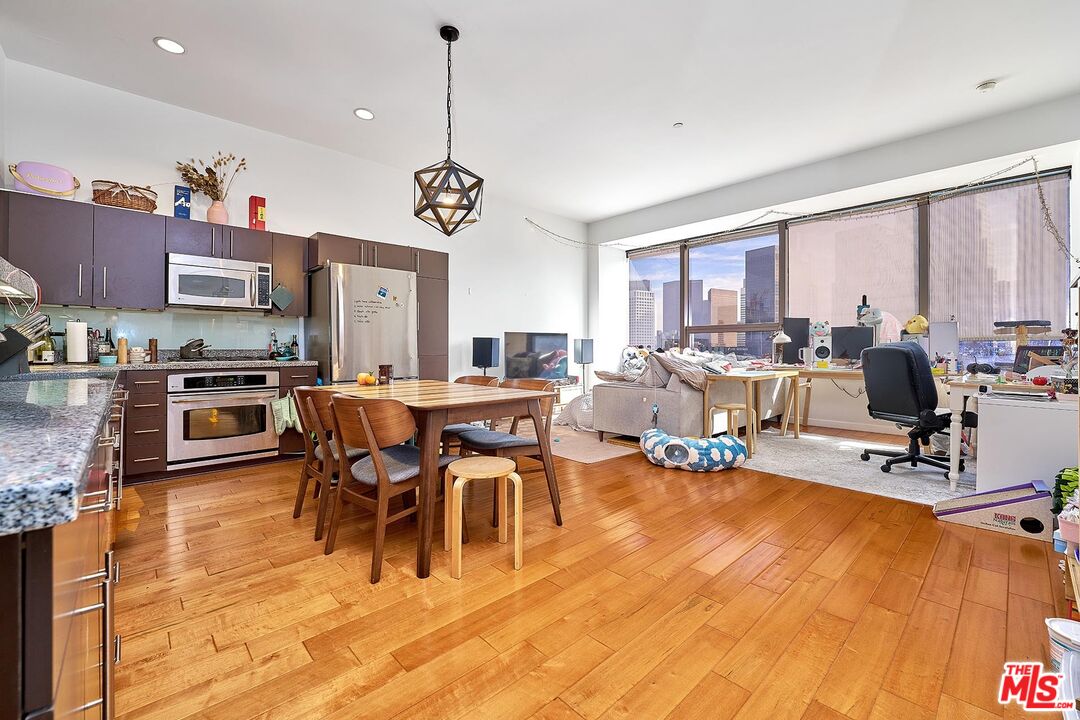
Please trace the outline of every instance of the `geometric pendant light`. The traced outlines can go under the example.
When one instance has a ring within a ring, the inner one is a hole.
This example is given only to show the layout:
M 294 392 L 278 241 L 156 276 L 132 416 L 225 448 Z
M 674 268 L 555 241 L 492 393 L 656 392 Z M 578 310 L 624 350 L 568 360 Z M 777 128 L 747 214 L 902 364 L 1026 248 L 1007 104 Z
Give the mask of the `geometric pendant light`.
M 447 124 L 447 156 L 444 160 L 414 172 L 414 215 L 449 236 L 479 220 L 481 215 L 483 179 L 451 159 L 452 139 L 452 74 L 451 43 L 458 39 L 460 33 L 454 26 L 443 26 L 440 30 L 440 37 L 447 42 L 447 85 L 446 102 Z

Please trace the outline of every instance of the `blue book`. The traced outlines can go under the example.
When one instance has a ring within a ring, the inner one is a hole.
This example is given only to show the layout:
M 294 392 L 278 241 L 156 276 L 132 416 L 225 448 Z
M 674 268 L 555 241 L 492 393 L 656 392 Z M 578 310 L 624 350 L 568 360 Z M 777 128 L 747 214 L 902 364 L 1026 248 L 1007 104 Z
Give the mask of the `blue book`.
M 191 210 L 191 188 L 184 186 L 174 186 L 174 217 L 180 218 L 189 219 Z

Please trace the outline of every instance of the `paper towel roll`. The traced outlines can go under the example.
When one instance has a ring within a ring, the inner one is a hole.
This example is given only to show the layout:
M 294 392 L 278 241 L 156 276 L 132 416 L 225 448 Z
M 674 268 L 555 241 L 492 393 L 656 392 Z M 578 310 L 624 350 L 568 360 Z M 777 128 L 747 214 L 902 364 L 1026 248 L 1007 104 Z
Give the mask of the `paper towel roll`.
M 66 323 L 65 349 L 67 362 L 72 363 L 84 363 L 88 361 L 88 331 L 86 322 L 70 321 Z

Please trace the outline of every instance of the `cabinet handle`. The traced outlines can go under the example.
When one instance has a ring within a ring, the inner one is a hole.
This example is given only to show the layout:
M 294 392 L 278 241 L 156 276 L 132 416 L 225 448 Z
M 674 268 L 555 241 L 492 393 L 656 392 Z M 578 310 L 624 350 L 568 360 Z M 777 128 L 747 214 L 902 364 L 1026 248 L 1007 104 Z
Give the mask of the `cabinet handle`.
M 157 433 L 161 430 L 156 428 L 152 429 L 136 430 L 132 433 L 136 435 L 139 434 L 144 434 Z
M 366 264 L 366 245 L 362 242 L 360 246 L 361 251 L 361 255 L 360 262 L 361 266 Z
M 420 272 L 420 251 L 416 249 L 416 273 L 419 274 Z
M 378 244 L 373 247 L 373 266 L 379 267 L 378 260 Z
M 308 378 L 309 376 L 305 374 L 297 375 L 296 376 L 295 374 L 290 376 L 291 378 L 296 379 L 304 378 Z
M 160 407 L 160 403 L 145 403 L 143 404 L 135 404 L 131 407 L 136 408 L 147 408 Z
M 141 458 L 137 458 L 132 460 L 133 463 L 149 462 L 156 461 L 160 460 L 160 457 L 156 456 L 155 457 Z
M 138 380 L 133 382 L 136 385 L 160 384 L 160 381 L 158 380 Z
M 78 297 L 82 298 L 82 286 L 83 264 L 80 263 L 78 266 Z
M 107 266 L 103 266 L 103 299 L 107 299 Z
M 211 228 L 211 256 L 216 256 L 216 227 L 212 225 Z
M 230 240 L 230 258 L 233 258 L 234 254 L 234 231 L 230 230 L 229 234 Z

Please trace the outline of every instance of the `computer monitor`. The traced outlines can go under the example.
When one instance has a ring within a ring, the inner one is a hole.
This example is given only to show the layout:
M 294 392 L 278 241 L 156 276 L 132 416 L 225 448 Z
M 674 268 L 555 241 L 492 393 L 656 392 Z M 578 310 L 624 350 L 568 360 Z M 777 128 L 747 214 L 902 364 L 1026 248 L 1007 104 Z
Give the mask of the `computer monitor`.
M 782 327 L 784 333 L 791 338 L 791 342 L 785 344 L 782 349 L 782 359 L 784 364 L 796 364 L 800 362 L 799 349 L 809 347 L 809 330 L 810 322 L 809 318 L 783 318 Z
M 848 360 L 855 363 L 860 360 L 862 350 L 874 346 L 874 328 L 869 326 L 841 326 L 832 328 L 832 355 L 834 360 Z

